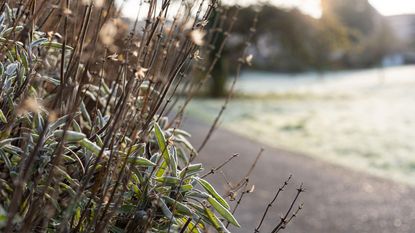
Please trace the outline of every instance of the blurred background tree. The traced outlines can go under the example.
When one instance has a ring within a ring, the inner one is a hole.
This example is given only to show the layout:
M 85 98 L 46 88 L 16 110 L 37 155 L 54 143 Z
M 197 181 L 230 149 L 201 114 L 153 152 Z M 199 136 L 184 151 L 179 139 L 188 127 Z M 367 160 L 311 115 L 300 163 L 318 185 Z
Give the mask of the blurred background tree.
M 211 74 L 209 94 L 212 97 L 217 98 L 225 96 L 226 92 L 226 80 L 228 75 L 228 71 L 226 55 L 227 51 L 222 51 L 223 56 L 217 57 L 218 60 L 215 64 Z M 213 41 L 210 49 L 212 50 L 209 54 L 209 61 L 212 62 L 220 51 L 221 44 L 224 43 L 225 38 L 224 35 L 224 31 L 218 30 L 213 29 L 213 33 L 212 38 Z M 208 26 L 211 28 L 213 27 L 213 22 L 215 22 L 214 18 L 221 16 L 221 12 L 216 11 L 212 13 L 211 20 Z

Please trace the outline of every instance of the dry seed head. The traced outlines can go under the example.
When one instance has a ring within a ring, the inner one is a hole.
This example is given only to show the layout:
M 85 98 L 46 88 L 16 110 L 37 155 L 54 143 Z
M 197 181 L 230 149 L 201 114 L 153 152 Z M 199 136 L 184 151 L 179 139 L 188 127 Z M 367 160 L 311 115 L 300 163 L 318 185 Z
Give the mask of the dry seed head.
M 53 39 L 51 38 L 53 37 L 55 32 L 54 31 L 50 31 L 46 33 L 48 34 L 47 35 L 49 39 Z
M 99 34 L 101 41 L 106 45 L 113 45 L 114 41 L 114 37 L 116 36 L 118 30 L 113 20 L 109 20 L 103 25 Z
M 164 28 L 165 35 L 166 34 L 170 34 L 172 31 L 172 29 L 170 28 Z
M 251 189 L 247 192 L 251 193 L 254 192 L 255 188 L 255 185 L 252 185 Z
M 207 25 L 209 21 L 208 20 L 204 20 L 199 22 L 195 25 L 198 27 L 202 27 L 202 28 L 206 26 Z
M 115 26 L 117 26 L 119 30 L 122 30 L 120 31 L 128 29 L 128 27 L 129 27 L 127 23 L 120 18 L 114 18 L 113 21 Z
M 113 54 L 108 56 L 107 55 L 107 59 L 109 59 L 113 61 L 118 61 L 119 60 L 118 57 L 119 55 L 116 53 Z
M 192 29 L 193 25 L 193 22 L 191 20 L 187 20 L 183 25 L 183 29 L 185 30 L 189 30 Z
M 250 55 L 246 56 L 245 61 L 247 65 L 252 66 L 253 55 L 252 54 L 248 54 Z
M 58 115 L 56 111 L 50 111 L 49 115 L 48 116 L 48 122 L 52 123 L 56 121 L 58 119 Z
M 117 58 L 118 60 L 119 61 L 124 62 L 125 60 L 125 59 L 123 54 L 119 54 Z
M 145 77 L 146 73 L 149 70 L 146 68 L 144 68 L 140 66 L 137 68 L 137 72 L 136 70 L 135 75 L 137 79 L 141 79 Z
M 198 29 L 191 31 L 189 34 L 191 41 L 195 44 L 199 46 L 203 46 L 204 44 L 204 39 L 203 39 L 206 34 L 206 32 L 199 29 Z
M 101 8 L 104 6 L 105 0 L 94 0 L 94 3 L 96 7 Z
M 72 14 L 72 11 L 68 8 L 64 8 L 62 12 L 64 16 L 68 16 Z
M 228 195 L 230 200 L 232 201 L 236 200 L 238 193 L 234 191 L 229 191 L 229 195 Z
M 165 17 L 161 16 L 156 17 L 158 18 L 161 23 L 165 22 Z
M 35 98 L 29 98 L 25 100 L 24 100 L 17 110 L 17 114 L 20 115 L 26 114 L 30 112 L 33 112 L 38 113 L 42 111 L 43 107 Z
M 196 61 L 202 60 L 203 59 L 200 55 L 200 51 L 198 50 L 196 50 L 195 54 L 194 52 L 194 57 Z
M 96 7 L 100 8 L 104 6 L 105 0 L 82 0 L 82 3 L 85 5 L 91 5 L 93 3 L 95 7 Z

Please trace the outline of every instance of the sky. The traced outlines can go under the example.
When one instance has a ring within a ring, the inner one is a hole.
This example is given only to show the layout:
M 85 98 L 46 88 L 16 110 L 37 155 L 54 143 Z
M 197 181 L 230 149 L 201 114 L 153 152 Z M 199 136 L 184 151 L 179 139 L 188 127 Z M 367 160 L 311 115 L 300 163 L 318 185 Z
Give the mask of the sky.
M 415 0 L 369 0 L 370 3 L 383 15 L 387 16 L 391 15 L 406 14 L 415 14 Z M 320 0 L 268 0 L 269 2 L 273 3 L 278 6 L 283 7 L 291 8 L 296 7 L 305 13 L 317 18 L 321 16 Z M 136 14 L 137 4 L 138 0 L 128 0 L 124 9 L 124 13 L 129 17 L 134 18 Z M 221 0 L 225 3 L 230 3 L 249 4 L 261 2 L 266 2 L 267 0 Z

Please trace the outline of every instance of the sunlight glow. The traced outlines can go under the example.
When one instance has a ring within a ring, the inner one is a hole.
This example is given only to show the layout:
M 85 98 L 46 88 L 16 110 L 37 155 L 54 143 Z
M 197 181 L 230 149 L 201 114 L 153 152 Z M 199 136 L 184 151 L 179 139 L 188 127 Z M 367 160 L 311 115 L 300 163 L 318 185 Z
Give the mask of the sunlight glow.
M 236 3 L 244 5 L 261 2 L 270 2 L 278 6 L 289 8 L 295 7 L 299 9 L 303 12 L 317 18 L 321 17 L 321 7 L 320 0 L 271 0 L 267 1 L 265 0 L 261 1 L 253 0 L 225 0 L 222 2 L 227 3 L 234 4 Z M 383 15 L 387 16 L 391 15 L 408 14 L 415 14 L 415 0 L 369 0 L 370 4 L 374 7 Z
M 389 15 L 408 14 L 414 14 L 415 12 L 415 1 L 411 0 L 369 0 L 370 3 L 383 15 Z
M 269 2 L 277 6 L 285 8 L 297 8 L 306 14 L 316 18 L 318 18 L 322 15 L 320 0 L 223 0 L 223 3 L 227 4 L 231 4 L 248 5 L 256 3 L 264 3 Z M 415 14 L 415 0 L 369 0 L 370 4 L 371 4 L 383 15 L 387 16 L 391 15 L 408 14 Z M 137 9 L 139 4 L 137 0 L 127 0 L 124 5 L 123 12 L 126 16 L 134 19 L 137 13 Z M 146 4 L 144 4 L 142 11 L 145 12 Z M 122 0 L 117 0 L 118 4 L 122 2 Z

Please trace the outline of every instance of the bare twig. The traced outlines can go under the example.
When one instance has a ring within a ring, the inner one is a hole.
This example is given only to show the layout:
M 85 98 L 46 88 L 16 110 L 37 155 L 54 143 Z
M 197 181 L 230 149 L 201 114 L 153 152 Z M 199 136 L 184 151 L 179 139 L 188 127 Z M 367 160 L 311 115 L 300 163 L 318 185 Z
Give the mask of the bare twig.
M 211 169 L 209 172 L 201 176 L 201 178 L 204 178 L 215 173 L 215 172 L 219 170 L 234 159 L 235 158 L 239 156 L 239 154 L 235 153 L 237 154 L 234 154 L 229 158 L 225 161 L 216 167 Z
M 257 233 L 258 233 L 268 212 L 269 210 L 272 206 L 281 192 L 284 191 L 285 188 L 288 184 L 292 177 L 292 175 L 290 175 L 284 183 L 278 189 L 274 197 L 270 203 L 269 202 L 257 227 L 255 228 L 254 232 Z
M 301 184 L 299 188 L 298 187 L 296 195 L 295 197 L 291 204 L 286 213 L 281 219 L 279 223 L 272 231 L 272 233 L 275 233 L 282 229 L 286 227 L 286 226 L 293 217 L 288 218 L 288 217 L 297 201 L 301 193 L 305 191 L 302 184 Z M 300 205 L 300 206 L 297 210 L 293 215 L 294 216 L 296 216 L 297 212 L 302 208 L 302 205 Z

